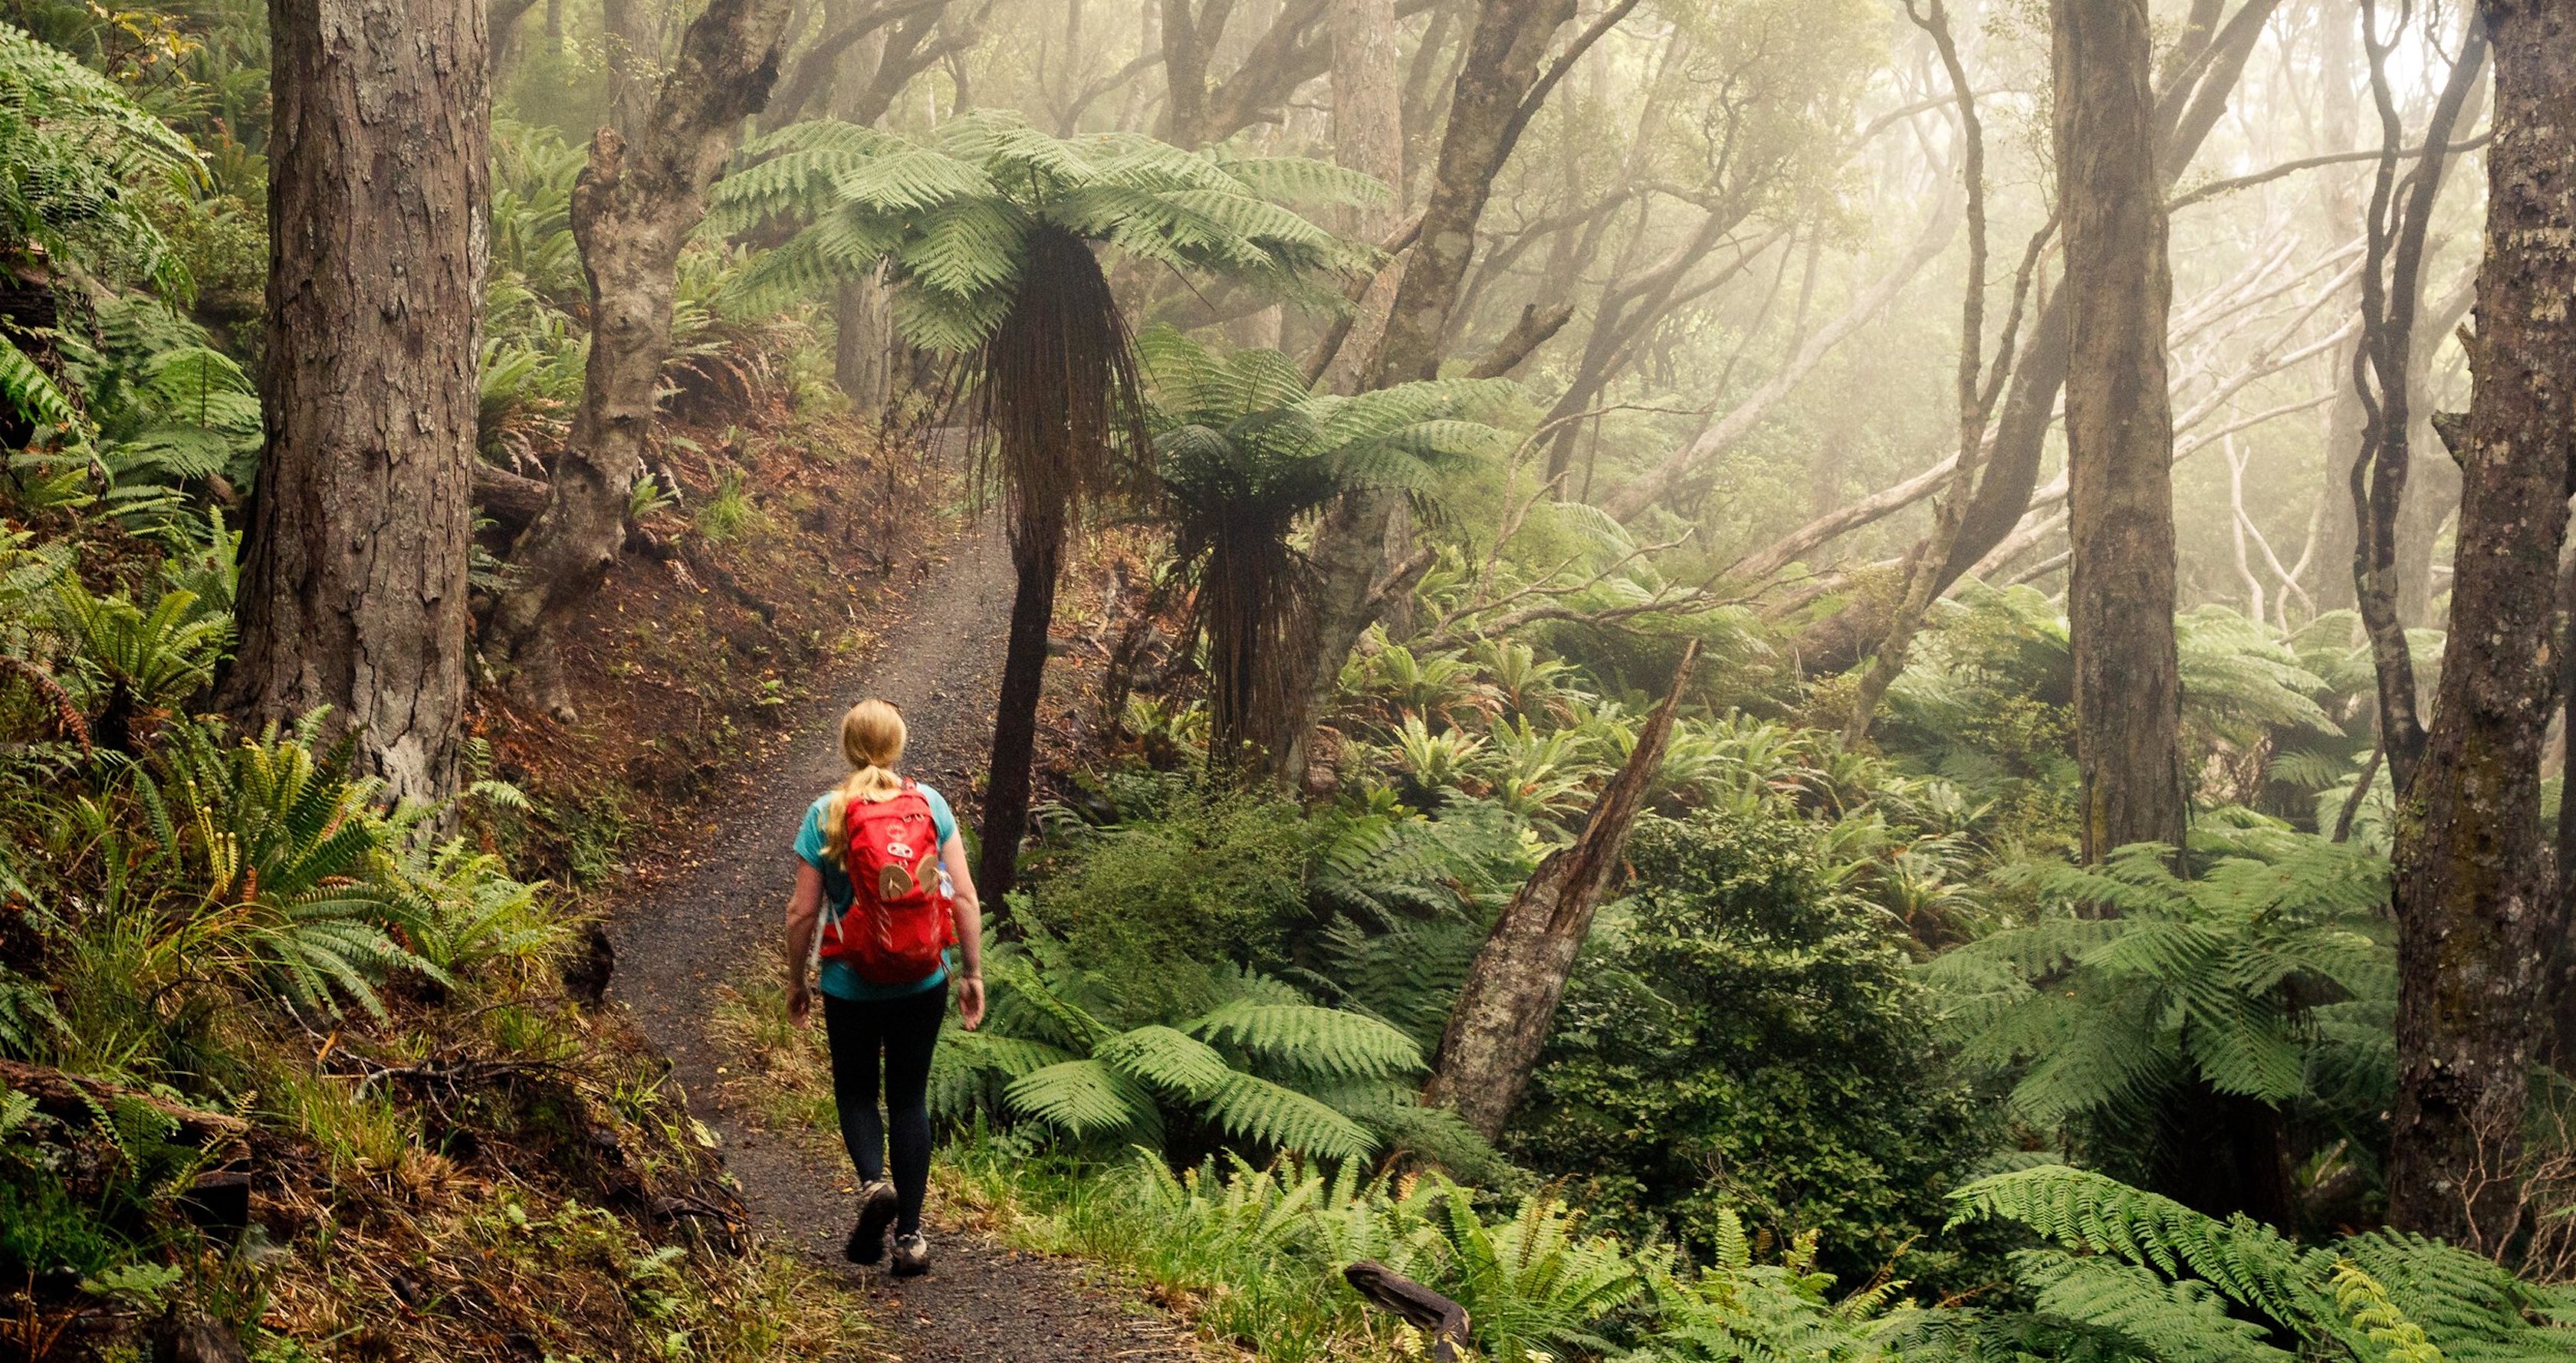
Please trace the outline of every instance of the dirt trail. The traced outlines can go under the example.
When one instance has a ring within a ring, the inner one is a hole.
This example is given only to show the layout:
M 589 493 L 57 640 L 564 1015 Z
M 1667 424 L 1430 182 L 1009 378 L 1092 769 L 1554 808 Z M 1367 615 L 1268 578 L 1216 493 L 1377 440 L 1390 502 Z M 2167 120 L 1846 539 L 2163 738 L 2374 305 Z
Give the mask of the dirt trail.
M 668 1054 L 698 1116 L 716 1130 L 759 1233 L 854 1278 L 877 1304 L 886 1355 L 913 1363 L 999 1363 L 1003 1360 L 1142 1363 L 1199 1357 L 1182 1332 L 1161 1314 L 1124 1306 L 1064 1262 L 1010 1251 L 939 1225 L 940 1208 L 932 1201 L 934 1271 L 905 1282 L 846 1265 L 838 1252 L 855 1210 L 845 1159 L 823 1160 L 793 1138 L 772 1135 L 718 1101 L 717 1052 L 704 1032 L 720 985 L 735 965 L 774 942 L 793 872 L 788 846 L 805 806 L 843 774 L 834 726 L 849 702 L 869 694 L 894 701 L 908 718 L 908 772 L 933 785 L 964 791 L 989 733 L 1013 583 L 1006 545 L 996 533 L 961 541 L 939 578 L 920 591 L 849 684 L 798 718 L 793 743 L 727 794 L 710 800 L 693 846 L 698 858 L 637 887 L 609 924 L 618 959 L 611 994 L 626 1004 L 648 1036 Z

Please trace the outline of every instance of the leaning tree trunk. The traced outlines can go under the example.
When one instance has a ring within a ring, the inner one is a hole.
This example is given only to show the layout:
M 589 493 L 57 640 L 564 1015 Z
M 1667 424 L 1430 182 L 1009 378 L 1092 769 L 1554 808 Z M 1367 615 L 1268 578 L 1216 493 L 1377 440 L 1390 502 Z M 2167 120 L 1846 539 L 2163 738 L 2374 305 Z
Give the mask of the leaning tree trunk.
M 1468 267 L 1479 222 L 1497 176 L 1529 115 L 1522 107 L 1541 77 L 1541 64 L 1554 35 L 1575 13 L 1574 0 L 1481 0 L 1456 82 L 1450 115 L 1416 241 L 1407 257 L 1377 347 L 1360 386 L 1371 389 L 1437 377 L 1443 336 Z M 1298 678 L 1306 709 L 1290 726 L 1295 739 L 1287 765 L 1292 780 L 1303 776 L 1312 716 L 1358 639 L 1411 583 L 1402 565 L 1410 526 L 1409 510 L 1400 494 L 1381 491 L 1344 498 L 1317 527 L 1314 551 L 1314 647 Z
M 1583 831 L 1572 845 L 1552 853 L 1505 907 L 1473 961 L 1446 1025 L 1424 1101 L 1449 1106 L 1489 1140 L 1499 1137 L 1533 1074 L 1577 955 L 1590 929 L 1600 893 L 1616 871 L 1665 749 L 1675 713 L 1699 652 L 1696 640 L 1686 648 L 1667 695 L 1648 720 L 1625 764 L 1603 790 Z
M 2569 119 L 2567 91 L 2576 88 L 2576 13 L 2551 0 L 2488 0 L 2480 6 L 2495 60 L 2494 141 L 2488 153 L 2488 222 L 2470 359 L 2475 391 L 2467 423 L 2449 641 L 2424 757 L 2400 810 L 2394 859 L 2400 981 L 2397 1033 L 2400 1088 L 2392 1132 L 2389 1221 L 2398 1228 L 2441 1237 L 2483 1253 L 2501 1253 L 2520 1228 L 2519 1170 L 2530 1067 L 2539 1049 L 2546 967 L 2565 935 L 2568 909 L 2549 882 L 2540 824 L 2540 760 L 2554 676 L 2548 641 L 2576 439 L 2576 317 L 2566 302 L 2576 291 L 2576 120 Z
M 469 491 L 477 427 L 481 286 L 488 253 L 489 133 L 485 12 L 482 0 L 273 0 L 270 11 L 274 124 L 270 179 L 271 249 L 261 395 L 267 430 L 238 598 L 243 642 L 223 688 L 226 707 L 258 719 L 290 720 L 323 705 L 356 737 L 361 762 L 402 798 L 436 799 L 453 789 L 467 686 L 467 565 L 473 514 Z
M 494 606 L 486 654 L 507 669 L 513 693 L 564 719 L 572 714 L 556 641 L 564 622 L 595 594 L 626 540 L 630 496 L 643 472 L 662 366 L 668 354 L 679 253 L 703 217 L 703 195 L 729 158 L 741 121 L 762 108 L 777 72 L 789 0 L 715 0 L 685 31 L 677 61 L 632 143 L 614 129 L 600 129 L 572 198 L 571 220 L 592 296 L 592 338 L 583 396 L 566 448 L 555 462 L 551 505 L 520 537 L 511 556 L 517 583 Z
M 2170 293 L 2162 183 L 2156 168 L 2156 109 L 2150 86 L 2152 44 L 2147 0 L 2053 0 L 2054 129 L 2071 343 L 2066 393 L 2072 563 L 2068 599 L 2084 855 L 2092 861 L 2127 843 L 2181 844 L 2185 827 L 2185 785 L 2179 742 L 2180 688 L 2175 626 L 2176 556 L 2170 469 L 2172 441 L 2165 346 Z

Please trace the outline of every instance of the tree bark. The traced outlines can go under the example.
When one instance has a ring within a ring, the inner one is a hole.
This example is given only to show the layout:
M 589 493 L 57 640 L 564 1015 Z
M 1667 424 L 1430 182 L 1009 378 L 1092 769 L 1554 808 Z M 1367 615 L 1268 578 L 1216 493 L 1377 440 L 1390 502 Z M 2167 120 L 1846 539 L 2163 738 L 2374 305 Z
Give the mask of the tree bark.
M 1474 247 L 1475 234 L 1494 183 L 1525 120 L 1521 105 L 1541 77 L 1541 61 L 1556 32 L 1574 15 L 1574 0 L 1481 0 L 1464 63 L 1457 77 L 1448 126 L 1425 207 L 1424 224 L 1392 306 L 1381 349 L 1367 380 L 1370 388 L 1438 377 L 1442 336 Z
M 2156 102 L 2150 88 L 2152 45 L 2147 0 L 2052 0 L 2054 121 L 2070 344 L 2066 387 L 2071 563 L 2068 604 L 2084 856 L 2096 861 L 2120 845 L 2149 841 L 2180 847 L 2186 824 L 2185 779 L 2180 750 L 2180 681 L 2175 631 L 2176 556 L 2171 483 L 2172 426 L 2165 351 L 2171 290 L 2163 181 L 2156 164 Z
M 1675 713 L 1699 653 L 1696 640 L 1686 647 L 1667 694 L 1650 716 L 1626 762 L 1603 790 L 1577 841 L 1547 857 L 1506 906 L 1472 963 L 1448 1020 L 1423 1101 L 1448 1106 L 1489 1140 L 1498 1138 L 1519 1102 L 1544 1047 L 1572 967 L 1591 926 L 1600 894 L 1616 870 L 1664 753 Z
M 222 691 L 226 707 L 255 721 L 290 721 L 321 705 L 357 740 L 360 763 L 402 798 L 433 800 L 453 790 L 467 689 L 467 564 L 472 524 L 482 284 L 488 255 L 489 117 L 486 17 L 482 0 L 272 0 L 271 246 L 261 390 L 267 430 L 238 598 L 243 642 Z
M 2361 452 L 2350 471 L 2349 496 L 2358 530 L 2352 570 L 2359 613 L 2374 663 L 2379 725 L 2394 790 L 2403 796 L 2414 778 L 2426 739 L 2411 651 L 2401 616 L 2398 538 L 2412 463 L 2412 439 L 2418 424 L 2411 405 L 2416 385 L 2414 326 L 2421 299 L 2421 269 L 2432 212 L 2438 200 L 2449 134 L 2484 63 L 2484 34 L 2473 22 L 2428 125 L 2427 149 L 2402 206 L 2391 206 L 2404 130 L 2388 86 L 2387 51 L 2365 31 L 2385 145 L 2367 222 L 2370 248 L 2362 275 L 2361 342 L 2353 378 L 2366 419 Z M 2375 7 L 2365 0 L 2361 12 L 2364 25 L 2375 23 Z
M 2389 1178 L 2391 1225 L 2499 1254 L 2520 1228 L 2519 1165 L 2530 1066 L 2540 1043 L 2546 966 L 2567 934 L 2567 906 L 2549 883 L 2539 821 L 2540 759 L 2556 669 L 2547 647 L 2576 446 L 2576 319 L 2566 302 L 2576 291 L 2576 122 L 2568 118 L 2567 91 L 2576 88 L 2576 13 L 2546 0 L 2487 0 L 2480 5 L 2495 59 L 2495 137 L 2488 154 L 2488 218 L 2470 368 L 2476 388 L 2467 424 L 2450 630 L 2432 727 L 2416 778 L 2400 805 L 2394 861 L 2401 983 L 2397 1035 L 2400 1077 Z
M 1386 235 L 1401 215 L 1402 156 L 1400 94 L 1395 7 L 1391 0 L 1331 0 L 1327 17 L 1333 48 L 1331 133 L 1336 163 L 1374 178 L 1391 189 L 1387 204 L 1345 210 L 1340 230 L 1358 240 L 1374 241 Z M 1323 381 L 1332 392 L 1349 392 L 1378 348 L 1405 267 L 1400 259 L 1377 273 L 1358 302 Z
M 2576 1076 L 2576 802 L 2562 798 L 2553 843 L 2558 917 L 2565 921 L 2555 953 L 2548 988 L 2550 1061 L 2562 1075 Z M 2568 728 L 2576 722 L 2576 544 L 2562 542 L 2559 567 L 2556 636 L 2558 731 L 2555 744 L 2555 771 L 2563 780 L 2576 765 L 2569 755 L 2576 752 L 2576 734 Z
M 703 195 L 730 155 L 741 121 L 762 109 L 777 72 L 789 0 L 715 0 L 685 31 L 676 63 L 633 144 L 613 129 L 600 129 L 573 197 L 570 216 L 591 290 L 593 331 L 582 404 L 554 472 L 550 506 L 520 538 L 511 557 L 519 579 L 494 607 L 486 651 L 509 670 L 512 690 L 561 718 L 572 714 L 555 640 L 563 622 L 597 591 L 626 539 L 628 498 L 643 469 L 662 366 L 668 355 L 679 253 L 703 217 Z
M 1525 304 L 1513 327 L 1475 360 L 1466 373 L 1468 378 L 1482 379 L 1505 377 L 1527 360 L 1534 351 L 1557 333 L 1572 318 L 1574 307 L 1569 301 L 1543 307 L 1536 302 Z

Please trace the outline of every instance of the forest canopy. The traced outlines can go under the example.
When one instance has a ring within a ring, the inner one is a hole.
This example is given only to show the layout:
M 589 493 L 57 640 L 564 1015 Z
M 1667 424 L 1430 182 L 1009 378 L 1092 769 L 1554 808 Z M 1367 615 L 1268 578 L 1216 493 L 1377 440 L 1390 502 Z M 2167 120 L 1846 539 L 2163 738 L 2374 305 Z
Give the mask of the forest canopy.
M 912 708 L 914 751 L 970 846 L 991 1015 L 943 1029 L 928 1083 L 944 1202 L 992 1234 L 1113 1263 L 1204 1338 L 1269 1358 L 2200 1360 L 2537 1361 L 2576 1353 L 2576 814 L 2562 798 L 2575 679 L 2576 19 L 2542 0 L 426 0 L 404 6 L 8 2 L 0 26 L 0 1336 L 29 1357 L 816 1357 L 885 1328 L 784 1245 L 727 1138 L 831 1129 L 829 1060 L 778 976 L 773 905 L 726 902 L 654 953 L 653 923 L 708 864 L 792 867 L 764 801 L 798 793 L 861 687 Z M 390 1266 L 382 1291 L 335 1268 L 343 1242 Z

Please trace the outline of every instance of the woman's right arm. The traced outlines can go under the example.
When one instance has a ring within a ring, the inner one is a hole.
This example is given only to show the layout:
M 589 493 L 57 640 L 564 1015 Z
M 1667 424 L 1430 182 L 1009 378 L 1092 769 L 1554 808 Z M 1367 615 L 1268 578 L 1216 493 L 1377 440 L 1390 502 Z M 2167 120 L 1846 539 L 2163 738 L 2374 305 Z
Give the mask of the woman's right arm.
M 786 914 L 786 1005 L 791 1021 L 801 1026 L 808 1020 L 812 999 L 809 969 L 821 907 L 822 885 L 818 869 L 799 857 L 796 882 Z

